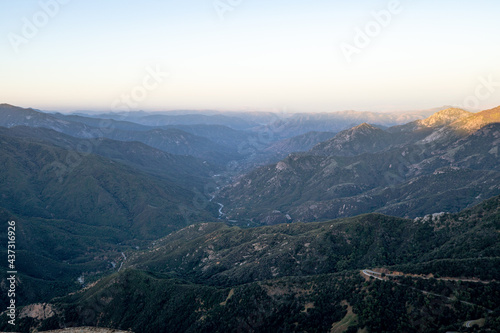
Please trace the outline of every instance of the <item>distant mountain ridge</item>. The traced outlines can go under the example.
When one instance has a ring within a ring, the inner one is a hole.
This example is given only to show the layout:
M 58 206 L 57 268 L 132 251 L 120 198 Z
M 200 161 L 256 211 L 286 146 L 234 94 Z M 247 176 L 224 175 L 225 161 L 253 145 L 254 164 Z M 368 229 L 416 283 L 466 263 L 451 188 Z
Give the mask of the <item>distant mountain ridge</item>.
M 200 158 L 206 158 L 215 163 L 224 164 L 233 159 L 238 158 L 237 148 L 216 143 L 204 137 L 199 136 L 174 128 L 156 128 L 123 121 L 89 118 L 79 116 L 53 115 L 39 112 L 32 109 L 25 109 L 3 104 L 0 107 L 0 126 L 9 127 L 19 126 L 40 127 L 51 129 L 74 137 L 90 139 L 102 137 L 123 141 L 138 141 L 167 152 L 182 155 L 190 155 Z
M 390 128 L 386 131 L 364 124 L 339 133 L 332 139 L 319 144 L 306 153 L 292 154 L 275 164 L 259 168 L 239 178 L 221 191 L 219 197 L 225 205 L 226 213 L 230 219 L 249 219 L 258 225 L 341 217 L 376 211 L 393 215 L 413 217 L 439 211 L 457 211 L 478 202 L 485 197 L 500 194 L 500 162 L 498 151 L 500 132 L 499 116 L 500 107 L 473 114 L 457 109 L 448 109 L 417 123 Z M 417 124 L 426 124 L 432 127 L 423 128 Z
M 425 118 L 417 114 L 396 114 L 368 112 L 346 111 L 339 112 L 325 113 L 301 113 L 293 114 L 285 119 L 276 120 L 271 126 L 275 136 L 283 139 L 306 133 L 311 131 L 334 132 L 339 132 L 345 130 L 362 123 L 368 123 L 387 127 L 402 124 L 418 119 Z M 264 131 L 269 125 L 260 127 Z
M 309 150 L 317 144 L 327 140 L 335 136 L 336 134 L 332 132 L 319 132 L 313 131 L 289 138 L 280 140 L 276 142 L 272 142 L 269 146 L 258 153 L 257 161 L 261 164 L 265 164 L 274 163 L 284 158 L 290 154 L 296 152 L 304 152 Z
M 327 113 L 289 114 L 250 112 L 237 113 L 223 112 L 190 113 L 191 111 L 160 113 L 156 114 L 147 112 L 74 114 L 45 113 L 32 109 L 25 109 L 6 104 L 0 104 L 0 126 L 11 127 L 18 126 L 41 127 L 48 128 L 74 137 L 91 139 L 101 137 L 123 141 L 137 141 L 166 152 L 181 155 L 191 155 L 223 168 L 235 162 L 239 164 L 239 170 L 249 170 L 255 166 L 276 161 L 293 152 L 308 150 L 314 145 L 328 138 L 306 132 L 338 132 L 364 122 L 368 122 L 386 126 L 403 123 L 407 120 L 422 118 L 418 113 L 386 114 L 382 113 L 347 111 Z M 285 139 L 291 139 L 285 144 Z
M 309 153 L 323 155 L 349 156 L 356 155 L 367 152 L 375 152 L 387 148 L 391 143 L 391 135 L 385 131 L 381 129 L 366 123 L 362 123 L 362 124 L 341 132 L 339 133 L 333 138 L 329 140 L 318 144 L 311 149 Z
M 221 169 L 202 161 L 191 156 L 174 155 L 161 150 L 156 149 L 139 142 L 131 142 L 117 141 L 105 138 L 87 139 L 79 139 L 53 130 L 40 127 L 36 128 L 24 126 L 17 126 L 8 129 L 0 127 L 0 135 L 25 139 L 29 138 L 37 142 L 44 142 L 62 148 L 78 152 L 78 156 L 83 157 L 88 154 L 94 154 L 115 160 L 146 172 L 173 180 L 180 184 L 191 189 L 194 184 L 202 188 L 203 179 L 209 178 L 211 173 Z

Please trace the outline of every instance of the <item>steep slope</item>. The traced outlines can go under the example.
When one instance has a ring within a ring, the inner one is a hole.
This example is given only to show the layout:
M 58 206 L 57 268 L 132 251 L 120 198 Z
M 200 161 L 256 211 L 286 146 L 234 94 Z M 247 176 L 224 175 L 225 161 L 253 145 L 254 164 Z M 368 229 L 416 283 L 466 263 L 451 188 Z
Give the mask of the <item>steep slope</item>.
M 81 139 L 77 138 L 45 128 L 36 128 L 21 126 L 17 126 L 9 129 L 0 127 L 0 135 L 8 136 L 18 138 L 29 138 L 37 142 L 43 142 L 66 149 L 78 152 L 78 155 L 86 155 L 91 153 L 115 160 L 148 173 L 166 178 L 180 186 L 188 188 L 191 190 L 193 186 L 201 188 L 203 184 L 209 181 L 211 172 L 217 172 L 219 169 L 191 156 L 174 155 L 151 147 L 139 142 L 129 142 L 117 141 L 103 138 L 91 139 Z
M 470 134 L 490 124 L 500 123 L 500 106 L 492 109 L 486 110 L 458 119 L 450 124 L 431 134 L 422 141 L 426 142 L 437 142 L 439 143 L 457 139 Z
M 207 201 L 201 206 L 194 201 L 199 194 L 191 187 L 187 189 L 164 177 L 154 176 L 116 161 L 96 155 L 61 148 L 45 142 L 38 142 L 31 138 L 22 138 L 0 135 L 0 182 L 3 186 L 0 198 L 0 217 L 4 224 L 11 219 L 17 222 L 16 251 L 20 278 L 23 284 L 17 297 L 19 304 L 34 300 L 44 300 L 79 288 L 77 278 L 85 274 L 86 278 L 112 269 L 121 257 L 120 252 L 131 247 L 142 246 L 150 239 L 155 239 L 192 223 L 216 219 L 218 206 Z M 6 226 L 1 232 L 1 251 L 7 251 Z M 2 270 L 2 280 L 7 270 Z M 0 264 L 4 268 L 7 262 Z
M 101 281 L 86 292 L 58 300 L 57 304 L 48 304 L 49 308 L 55 310 L 45 321 L 24 316 L 20 321 L 20 332 L 28 332 L 33 326 L 40 325 L 42 330 L 64 327 L 96 326 L 111 327 L 134 332 L 295 332 L 416 332 L 441 332 L 460 331 L 466 322 L 481 319 L 482 332 L 495 332 L 498 324 L 498 310 L 489 312 L 487 306 L 498 309 L 499 283 L 491 282 L 488 286 L 478 283 L 439 280 L 435 281 L 415 278 L 371 279 L 365 280 L 358 271 L 318 276 L 282 278 L 236 286 L 232 288 L 219 288 L 191 283 L 163 275 L 133 270 L 127 270 Z M 0 328 L 7 327 L 0 322 Z
M 430 175 L 419 176 L 393 186 L 379 187 L 354 196 L 306 202 L 295 207 L 285 210 L 292 217 L 298 216 L 302 220 L 320 220 L 326 217 L 337 217 L 350 216 L 367 212 L 377 212 L 405 217 L 416 217 L 432 213 L 449 212 L 456 212 L 464 208 L 479 202 L 484 198 L 500 193 L 500 176 L 498 172 L 464 169 L 442 168 Z M 273 214 L 276 219 L 283 214 Z
M 466 131 L 467 133 L 471 133 L 478 130 L 483 127 L 489 124 L 496 123 L 500 123 L 500 106 L 495 108 L 479 112 L 470 116 L 465 118 L 461 118 L 450 124 L 450 127 L 458 131 Z
M 417 121 L 420 126 L 429 127 L 434 127 L 434 128 L 448 125 L 458 120 L 468 117 L 472 115 L 472 113 L 462 109 L 454 108 L 450 108 L 438 112 L 427 118 L 421 121 Z
M 191 226 L 176 232 L 159 241 L 150 249 L 132 256 L 127 266 L 157 272 L 174 272 L 195 282 L 229 286 L 253 281 L 293 275 L 297 276 L 329 273 L 350 269 L 360 269 L 367 266 L 425 262 L 436 259 L 451 258 L 459 259 L 500 256 L 499 238 L 500 197 L 496 196 L 470 209 L 454 214 L 442 214 L 436 218 L 420 222 L 377 214 L 370 214 L 320 223 L 295 223 L 248 229 L 241 229 L 220 224 L 206 224 Z
M 404 125 L 393 126 L 386 131 L 372 125 L 365 123 L 343 131 L 339 133 L 332 139 L 320 143 L 311 150 L 311 153 L 320 155 L 331 156 L 354 156 L 364 153 L 380 151 L 390 147 L 405 144 L 423 138 L 428 131 L 433 130 L 449 125 L 457 120 L 469 117 L 472 113 L 459 109 L 453 108 L 448 108 L 432 115 L 427 118 L 414 121 Z
M 333 138 L 324 142 L 320 143 L 311 149 L 310 153 L 319 155 L 330 156 L 353 156 L 368 152 L 374 152 L 382 150 L 390 146 L 393 142 L 390 134 L 383 130 L 366 123 L 365 123 L 339 133 Z
M 454 122 L 461 119 L 466 118 L 474 114 L 472 113 L 461 109 L 455 108 L 449 108 L 440 111 L 424 119 L 414 121 L 407 124 L 396 126 L 391 127 L 388 131 L 393 133 L 400 132 L 406 132 L 419 131 L 424 130 L 430 128 L 434 129 L 445 126 L 449 125 Z
M 225 212 L 230 219 L 261 224 L 283 223 L 289 221 L 307 221 L 341 217 L 376 211 L 387 212 L 395 215 L 412 217 L 442 211 L 457 211 L 478 202 L 483 198 L 480 194 L 491 196 L 500 193 L 498 184 L 499 164 L 500 124 L 493 123 L 471 133 L 467 132 L 460 136 L 455 131 L 452 137 L 443 137 L 439 140 L 427 140 L 427 138 L 440 135 L 444 130 L 451 131 L 453 124 L 438 128 L 423 141 L 419 133 L 408 143 L 392 142 L 392 146 L 381 151 L 352 156 L 319 156 L 315 151 L 336 141 L 336 137 L 316 147 L 307 153 L 293 154 L 276 164 L 261 167 L 241 177 L 220 192 L 219 199 L 225 206 Z M 339 146 L 330 145 L 332 154 L 343 155 Z M 360 152 L 370 149 L 373 145 L 367 147 L 359 145 Z M 370 144 L 370 136 L 361 136 L 366 142 Z M 483 116 L 479 113 L 471 116 L 473 120 Z M 381 142 L 375 134 L 374 142 Z M 351 149 L 346 155 L 355 154 Z M 495 117 L 488 111 L 490 119 Z
M 0 218 L 4 227 L 0 234 L 1 255 L 7 256 L 7 221 L 16 221 L 16 266 L 18 273 L 18 287 L 16 293 L 16 302 L 18 306 L 36 302 L 44 302 L 58 296 L 62 296 L 81 288 L 81 284 L 77 279 L 84 277 L 85 281 L 89 281 L 105 272 L 110 272 L 115 264 L 119 262 L 122 252 L 136 246 L 142 246 L 145 242 L 139 239 L 131 240 L 129 232 L 118 227 L 89 225 L 63 219 L 53 218 L 43 218 L 19 214 L 15 214 L 0 206 Z M 0 279 L 5 280 L 7 276 L 7 261 L 1 263 Z M 7 306 L 8 297 L 1 297 L 0 306 Z M 6 284 L 0 284 L 0 290 L 5 296 L 7 292 Z
M 145 174 L 119 163 L 91 154 L 83 154 L 46 144 L 32 142 L 32 140 L 0 136 L 1 147 L 0 162 L 3 167 L 0 173 L 3 186 L 3 195 L 0 199 L 0 206 L 7 208 L 15 214 L 38 217 L 67 219 L 87 225 L 103 225 L 121 228 L 139 237 L 154 237 L 161 233 L 165 234 L 185 223 L 178 208 L 181 203 L 191 207 L 195 194 L 167 180 Z

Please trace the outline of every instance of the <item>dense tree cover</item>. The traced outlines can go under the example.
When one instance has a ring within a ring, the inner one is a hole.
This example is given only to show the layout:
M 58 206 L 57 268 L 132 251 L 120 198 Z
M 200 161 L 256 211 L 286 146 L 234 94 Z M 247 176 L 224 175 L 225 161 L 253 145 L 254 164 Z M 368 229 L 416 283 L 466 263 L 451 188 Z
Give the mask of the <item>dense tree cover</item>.
M 500 281 L 500 257 L 495 257 L 491 258 L 482 258 L 460 259 L 441 259 L 423 263 L 419 263 L 408 265 L 397 265 L 390 268 L 390 269 L 407 273 L 422 274 L 434 274 L 435 276 L 450 277 L 474 277 L 485 281 L 494 280 Z
M 461 330 L 464 321 L 485 318 L 483 332 L 497 323 L 499 283 L 458 282 L 405 277 L 400 279 L 390 277 L 391 281 L 364 280 L 359 269 L 384 266 L 392 269 L 395 263 L 404 272 L 426 273 L 436 267 L 436 276 L 466 276 L 477 273 L 480 277 L 497 276 L 493 267 L 498 261 L 498 198 L 494 198 L 481 205 L 457 214 L 444 215 L 432 221 L 421 222 L 373 214 L 322 223 L 302 223 L 247 229 L 208 223 L 187 227 L 162 239 L 146 250 L 128 251 L 128 259 L 120 272 L 105 276 L 94 286 L 73 295 L 50 300 L 58 310 L 56 315 L 42 322 L 44 328 L 87 325 L 100 325 L 143 332 L 182 331 L 187 332 L 236 331 L 327 332 L 350 313 L 349 330 L 365 329 L 369 332 L 440 332 Z M 19 320 L 19 331 L 25 331 L 38 323 L 27 317 Z M 58 269 L 48 270 L 57 279 Z M 7 329 L 4 315 L 0 329 Z M 36 268 L 30 274 L 37 276 Z
M 123 272 L 104 278 L 94 288 L 54 301 L 59 314 L 42 322 L 42 328 L 57 328 L 63 326 L 97 325 L 131 330 L 138 332 L 329 332 L 333 325 L 339 322 L 348 314 L 347 307 L 352 306 L 353 316 L 348 332 L 363 328 L 370 332 L 434 332 L 459 331 L 465 321 L 486 318 L 484 333 L 498 321 L 499 284 L 483 285 L 477 290 L 478 284 L 406 278 L 395 281 L 364 280 L 359 271 L 347 271 L 342 273 L 301 277 L 290 277 L 246 284 L 229 288 L 219 288 L 194 284 L 165 275 L 148 273 L 130 269 Z M 37 323 L 28 317 L 20 320 L 20 331 L 27 332 L 29 327 Z M 478 303 L 497 308 L 490 312 L 480 306 L 466 303 L 459 300 L 474 300 Z M 3 317 L 0 329 L 7 328 Z M 433 293 L 424 293 L 425 289 Z
M 487 279 L 498 278 L 498 260 L 500 256 L 499 211 L 499 197 L 495 197 L 480 205 L 457 214 L 445 214 L 436 219 L 427 221 L 415 221 L 378 214 L 371 214 L 319 223 L 293 223 L 257 228 L 244 229 L 211 224 L 187 228 L 172 234 L 161 240 L 153 247 L 132 255 L 128 265 L 152 271 L 165 272 L 176 272 L 181 276 L 194 282 L 222 286 L 230 286 L 254 281 L 286 276 L 299 276 L 339 272 L 343 270 L 382 266 L 402 265 L 401 270 L 411 272 L 434 273 L 453 276 L 475 276 Z
M 2 191 L 0 198 L 0 255 L 6 259 L 7 243 L 7 221 L 16 220 L 16 248 L 18 277 L 24 288 L 20 288 L 18 299 L 20 305 L 43 301 L 77 290 L 81 286 L 76 281 L 79 276 L 99 275 L 105 272 L 110 272 L 121 256 L 121 252 L 144 246 L 152 239 L 156 239 L 197 221 L 213 220 L 217 214 L 217 204 L 208 202 L 203 208 L 195 207 L 193 199 L 196 195 L 190 182 L 188 190 L 180 184 L 188 176 L 179 170 L 189 165 L 191 159 L 162 154 L 144 145 L 125 145 L 118 142 L 82 141 L 62 134 L 40 129 L 11 129 L 0 128 L 0 180 Z M 157 164 L 138 169 L 136 165 L 142 161 L 131 160 L 133 155 L 139 153 L 144 156 L 143 164 L 158 157 Z M 0 278 L 4 281 L 7 262 L 2 260 L 0 264 Z M 170 165 L 174 170 L 164 171 L 171 176 L 160 175 L 159 170 Z M 3 296 L 0 300 L 0 307 L 6 305 Z M 5 285 L 0 285 L 0 292 L 5 293 Z M 91 151 L 79 152 L 84 147 Z M 123 159 L 129 159 L 129 163 L 122 163 Z M 198 176 L 195 183 L 201 183 Z M 203 164 L 198 161 L 196 168 Z

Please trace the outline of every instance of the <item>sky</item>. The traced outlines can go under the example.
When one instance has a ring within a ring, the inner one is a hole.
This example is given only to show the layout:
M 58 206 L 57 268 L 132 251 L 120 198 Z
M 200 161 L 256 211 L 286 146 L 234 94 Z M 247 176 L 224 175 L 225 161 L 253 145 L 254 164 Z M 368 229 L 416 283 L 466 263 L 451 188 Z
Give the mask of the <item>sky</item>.
M 184 109 L 235 111 L 327 112 L 344 110 L 377 111 L 381 112 L 423 109 L 451 105 L 472 109 L 485 109 L 500 105 L 500 19 L 500 2 L 496 0 L 417 0 L 361 1 L 311 0 L 149 0 L 134 1 L 112 0 L 24 0 L 20 1 L 0 0 L 0 103 L 64 112 L 77 110 L 116 111 L 140 110 L 159 111 Z

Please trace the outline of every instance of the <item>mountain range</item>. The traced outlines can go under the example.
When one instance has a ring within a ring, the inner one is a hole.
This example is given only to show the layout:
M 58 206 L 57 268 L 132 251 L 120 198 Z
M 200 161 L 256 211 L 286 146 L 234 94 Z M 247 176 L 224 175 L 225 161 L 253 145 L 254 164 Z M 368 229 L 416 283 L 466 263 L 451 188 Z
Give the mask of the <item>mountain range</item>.
M 424 120 L 383 130 L 365 123 L 339 133 L 331 139 L 318 144 L 307 152 L 292 154 L 277 163 L 260 167 L 241 177 L 224 188 L 219 194 L 219 199 L 227 207 L 226 213 L 230 219 L 243 220 L 259 224 L 269 224 L 294 221 L 308 221 L 334 218 L 372 212 L 379 212 L 405 217 L 414 217 L 444 211 L 455 212 L 479 202 L 485 198 L 500 194 L 499 161 L 498 149 L 500 133 L 500 107 L 473 114 L 457 109 L 446 109 Z
M 500 251 L 499 244 L 500 214 L 500 107 L 475 113 L 455 108 L 399 114 L 346 111 L 333 113 L 289 114 L 262 112 L 177 111 L 153 114 L 145 112 L 60 114 L 0 104 L 0 220 L 16 222 L 18 332 L 42 331 L 70 327 L 102 327 L 139 332 L 456 332 L 477 324 L 476 331 L 493 332 L 500 326 Z M 0 252 L 7 256 L 7 227 L 0 230 Z M 10 331 L 4 311 L 0 317 L 0 330 Z M 0 278 L 6 282 L 7 263 L 2 261 Z M 7 283 L 1 282 L 0 293 L 7 293 Z M 6 308 L 8 299 L 2 297 L 0 306 Z

